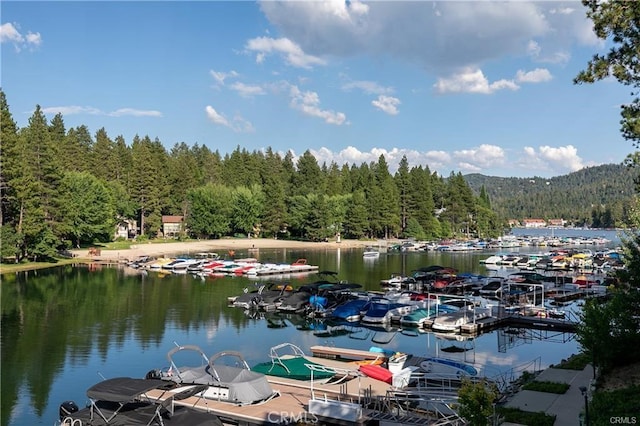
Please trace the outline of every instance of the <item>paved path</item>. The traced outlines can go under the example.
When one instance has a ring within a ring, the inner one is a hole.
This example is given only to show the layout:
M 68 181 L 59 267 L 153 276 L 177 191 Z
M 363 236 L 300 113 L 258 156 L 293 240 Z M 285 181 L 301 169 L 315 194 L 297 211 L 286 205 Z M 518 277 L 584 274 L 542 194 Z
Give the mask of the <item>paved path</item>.
M 570 387 L 565 394 L 557 394 L 525 390 L 521 390 L 512 397 L 504 406 L 508 407 L 517 408 L 524 411 L 535 412 L 543 412 L 547 414 L 556 416 L 554 426 L 576 426 L 580 424 L 579 416 L 584 409 L 585 400 L 580 389 L 583 386 L 589 389 L 593 376 L 593 368 L 589 364 L 583 371 L 549 368 L 540 373 L 535 380 L 562 383 L 568 383 Z

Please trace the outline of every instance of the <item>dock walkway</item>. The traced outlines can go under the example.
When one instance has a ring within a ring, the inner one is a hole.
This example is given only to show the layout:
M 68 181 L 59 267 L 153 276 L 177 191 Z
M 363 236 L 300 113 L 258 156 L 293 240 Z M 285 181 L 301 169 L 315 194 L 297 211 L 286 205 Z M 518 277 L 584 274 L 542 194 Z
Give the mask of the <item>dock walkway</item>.
M 580 388 L 590 389 L 593 377 L 593 368 L 590 364 L 584 370 L 573 370 L 553 368 L 549 368 L 540 373 L 535 380 L 570 384 L 570 388 L 563 394 L 558 394 L 526 390 L 521 390 L 509 399 L 505 406 L 531 412 L 544 412 L 549 415 L 557 416 L 553 426 L 575 426 L 580 424 L 580 414 L 584 411 L 585 399 Z

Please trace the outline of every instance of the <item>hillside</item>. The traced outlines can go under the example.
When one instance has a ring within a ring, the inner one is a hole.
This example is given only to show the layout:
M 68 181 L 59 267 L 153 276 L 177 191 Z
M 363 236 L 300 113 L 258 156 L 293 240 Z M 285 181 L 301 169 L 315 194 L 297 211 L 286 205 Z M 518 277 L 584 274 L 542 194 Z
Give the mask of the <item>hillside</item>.
M 538 218 L 562 218 L 578 225 L 600 227 L 623 226 L 626 220 L 631 199 L 634 194 L 634 178 L 639 171 L 618 164 L 608 164 L 583 169 L 566 175 L 550 178 L 533 177 L 527 178 L 506 178 L 472 174 L 463 176 L 477 195 L 483 185 L 490 198 L 492 208 L 502 216 L 511 219 Z

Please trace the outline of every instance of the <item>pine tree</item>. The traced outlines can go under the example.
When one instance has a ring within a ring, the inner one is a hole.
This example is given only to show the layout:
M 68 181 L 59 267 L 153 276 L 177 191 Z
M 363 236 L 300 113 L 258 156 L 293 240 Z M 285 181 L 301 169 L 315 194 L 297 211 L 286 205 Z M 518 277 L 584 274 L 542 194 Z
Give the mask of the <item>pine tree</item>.
M 4 91 L 0 89 L 0 226 L 14 222 L 16 216 L 15 201 L 15 192 L 10 189 L 9 182 L 11 181 L 13 174 L 19 172 L 15 168 L 17 164 L 11 161 L 17 154 L 18 129 L 10 111 Z
M 407 227 L 409 216 L 410 218 L 410 184 L 408 160 L 404 155 L 399 164 L 398 170 L 395 175 L 395 183 L 399 194 L 400 222 L 401 233 L 405 231 Z
M 277 237 L 281 231 L 286 227 L 287 215 L 287 206 L 286 199 L 287 183 L 289 178 L 284 169 L 284 163 L 280 156 L 268 148 L 265 157 L 265 165 L 261 173 L 262 179 L 262 190 L 265 195 L 264 202 L 262 224 L 262 229 L 266 235 Z
M 56 148 L 52 142 L 46 118 L 38 105 L 29 120 L 29 125 L 20 132 L 14 152 L 7 160 L 7 166 L 11 174 L 11 180 L 7 183 L 15 194 L 18 211 L 18 218 L 16 224 L 16 230 L 22 241 L 20 257 L 40 258 L 53 257 L 58 242 L 55 235 L 55 216 L 58 212 L 59 203 L 58 194 L 59 185 L 62 174 L 57 162 L 58 157 Z

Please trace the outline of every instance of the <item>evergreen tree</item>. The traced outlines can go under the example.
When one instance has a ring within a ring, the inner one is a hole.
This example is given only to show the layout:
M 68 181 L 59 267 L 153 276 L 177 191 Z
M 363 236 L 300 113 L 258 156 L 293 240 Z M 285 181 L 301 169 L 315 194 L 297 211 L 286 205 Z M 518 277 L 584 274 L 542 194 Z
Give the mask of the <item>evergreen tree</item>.
M 114 148 L 114 142 L 109 138 L 105 128 L 101 128 L 96 132 L 91 159 L 93 165 L 92 170 L 93 175 L 98 178 L 104 180 L 110 180 L 114 179 L 116 170 L 115 165 L 113 152 Z
M 640 54 L 637 47 L 640 43 L 640 3 L 631 1 L 614 1 L 582 0 L 583 5 L 587 7 L 587 17 L 594 22 L 593 29 L 598 38 L 612 42 L 607 55 L 595 54 L 589 62 L 586 69 L 580 72 L 573 81 L 577 84 L 591 83 L 613 77 L 623 84 L 632 87 L 631 95 L 633 98 L 631 103 L 621 106 L 621 131 L 624 138 L 631 141 L 636 151 L 628 156 L 629 164 L 640 167 L 640 154 L 638 150 L 640 143 L 640 70 L 639 62 Z M 636 181 L 640 187 L 640 177 Z
M 491 209 L 491 204 L 489 196 L 484 185 L 482 185 L 480 190 L 479 201 L 479 205 L 484 208 Z
M 169 206 L 169 212 L 175 214 L 185 216 L 187 211 L 187 199 L 186 195 L 189 190 L 199 186 L 203 179 L 201 175 L 197 160 L 189 147 L 184 142 L 179 144 L 174 145 L 168 158 L 168 184 L 172 191 L 168 194 Z
M 343 194 L 343 190 L 342 173 L 340 169 L 336 163 L 332 162 L 326 174 L 326 187 L 325 194 L 329 196 L 334 196 L 338 195 Z
M 310 194 L 308 195 L 296 195 L 288 198 L 289 213 L 287 227 L 288 232 L 295 238 L 308 238 L 308 223 L 311 212 L 311 196 L 316 194 Z
M 49 129 L 51 141 L 52 145 L 55 146 L 56 154 L 57 155 L 56 162 L 62 167 L 64 163 L 64 149 L 66 142 L 66 133 L 65 126 L 62 114 L 58 112 L 54 117 L 49 124 Z
M 370 192 L 369 204 L 371 213 L 370 218 L 374 229 L 379 237 L 389 238 L 391 235 L 396 236 L 400 227 L 400 206 L 398 191 L 392 176 L 389 172 L 387 162 L 382 154 L 376 164 L 372 165 L 372 169 L 374 174 L 373 187 Z
M 316 193 L 320 194 L 324 193 L 325 181 L 322 171 L 315 158 L 308 149 L 298 160 L 296 164 L 296 173 L 294 174 L 292 192 L 293 195 L 306 195 L 312 193 Z
M 401 160 L 397 171 L 395 175 L 395 182 L 399 194 L 400 224 L 401 232 L 405 232 L 408 224 L 408 220 L 411 215 L 410 212 L 411 196 L 409 170 L 408 161 L 405 155 Z
M 69 129 L 61 154 L 62 162 L 61 164 L 65 171 L 85 171 L 94 172 L 93 167 L 94 165 L 91 159 L 94 143 L 91 134 L 86 126 L 77 126 L 79 127 Z
M 11 179 L 8 184 L 15 195 L 18 213 L 16 229 L 22 244 L 20 257 L 40 258 L 53 257 L 58 243 L 54 233 L 55 215 L 59 206 L 58 191 L 61 174 L 57 161 L 57 151 L 52 142 L 46 118 L 38 104 L 30 119 L 28 127 L 20 132 L 15 149 L 7 160 L 7 167 L 11 175 Z
M 160 169 L 163 165 L 157 161 L 157 157 L 152 143 L 148 136 L 141 139 L 136 135 L 133 140 L 132 147 L 132 163 L 131 194 L 134 201 L 138 204 L 139 212 L 139 217 L 140 235 L 151 234 L 152 237 L 159 229 L 162 204 L 161 198 L 166 191 L 166 188 L 162 189 L 165 184 L 163 177 L 163 173 Z
M 132 158 L 130 149 L 127 145 L 122 135 L 116 137 L 113 148 L 113 165 L 114 169 L 112 173 L 113 179 L 127 188 L 131 186 L 130 178 L 132 170 Z
M 265 196 L 264 200 L 262 224 L 262 229 L 267 236 L 277 237 L 286 226 L 287 216 L 287 206 L 286 199 L 288 176 L 284 170 L 284 164 L 280 156 L 268 148 L 265 157 L 265 165 L 262 171 L 262 189 Z
M 430 172 L 428 168 L 424 169 L 420 166 L 412 168 L 409 172 L 409 193 L 408 208 L 409 216 L 417 221 L 424 233 L 426 239 L 431 239 L 436 238 L 440 232 L 440 225 L 435 216 L 435 208 L 432 189 Z
M 329 237 L 328 216 L 327 205 L 324 195 L 314 193 L 307 196 L 309 208 L 307 217 L 305 221 L 305 237 L 311 241 L 322 241 Z
M 0 89 L 0 227 L 7 223 L 12 223 L 16 220 L 15 197 L 15 191 L 11 191 L 9 184 L 17 170 L 18 164 L 11 159 L 15 159 L 17 154 L 18 129 L 10 111 L 4 91 Z
M 351 195 L 351 199 L 347 206 L 347 213 L 345 218 L 344 227 L 345 235 L 349 238 L 359 239 L 364 237 L 368 229 L 368 224 L 367 207 L 365 195 L 363 191 L 356 191 Z
M 341 168 L 341 177 L 342 187 L 341 194 L 351 194 L 354 190 L 351 173 L 351 169 L 349 167 L 345 162 Z

